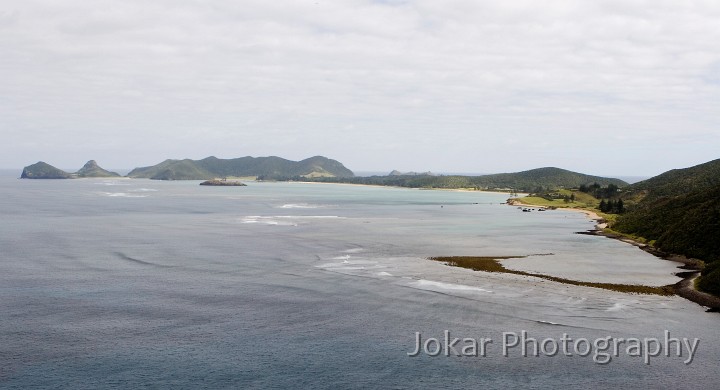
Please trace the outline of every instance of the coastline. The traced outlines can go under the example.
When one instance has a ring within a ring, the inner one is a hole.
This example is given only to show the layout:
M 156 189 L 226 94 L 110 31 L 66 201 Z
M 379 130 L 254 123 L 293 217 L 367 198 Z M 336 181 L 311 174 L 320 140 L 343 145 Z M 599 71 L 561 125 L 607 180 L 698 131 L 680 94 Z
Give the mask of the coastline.
M 277 181 L 280 182 L 291 183 L 314 184 L 337 185 L 369 187 L 384 188 L 392 188 L 412 190 L 420 190 L 443 191 L 456 192 L 479 193 L 504 194 L 511 194 L 507 191 L 478 190 L 467 188 L 429 188 L 409 187 L 389 185 L 368 184 L 348 183 L 323 182 L 311 181 Z M 523 196 L 528 195 L 527 193 L 518 193 L 518 196 Z
M 580 212 L 586 215 L 589 219 L 593 220 L 598 223 L 595 226 L 596 229 L 603 229 L 607 227 L 607 224 L 604 218 L 599 215 L 594 211 L 580 208 L 563 207 L 561 208 L 551 209 L 554 210 L 566 210 L 576 212 Z M 508 200 L 507 204 L 511 206 L 520 206 L 540 208 L 548 210 L 549 208 L 546 206 L 536 205 L 525 203 L 516 199 L 511 199 L 513 200 Z
M 675 262 L 683 264 L 677 268 L 688 270 L 674 274 L 682 279 L 673 286 L 676 295 L 708 308 L 711 311 L 720 311 L 720 297 L 697 290 L 695 286 L 695 281 L 700 274 L 699 264 L 700 260 L 688 258 L 685 256 L 664 252 L 648 244 L 642 243 L 627 237 L 620 234 L 605 231 L 608 227 L 607 221 L 591 209 L 569 208 L 559 208 L 555 210 L 566 210 L 583 213 L 590 219 L 596 222 L 594 229 L 576 233 L 581 234 L 599 236 L 617 240 L 637 247 L 642 250 L 660 259 Z M 524 206 L 548 209 L 546 206 L 527 204 L 516 199 L 512 200 L 508 200 L 508 205 L 515 206 Z

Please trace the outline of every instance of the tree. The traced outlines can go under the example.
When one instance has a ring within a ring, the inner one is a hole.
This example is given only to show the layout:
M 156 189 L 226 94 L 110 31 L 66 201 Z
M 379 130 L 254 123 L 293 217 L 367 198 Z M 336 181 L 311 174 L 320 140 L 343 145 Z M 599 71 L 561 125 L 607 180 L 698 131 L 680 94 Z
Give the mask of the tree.
M 570 197 L 570 201 L 573 202 L 575 202 L 575 195 L 573 192 Z
M 599 205 L 599 210 L 603 212 L 607 211 L 607 205 L 604 199 L 602 199 Z
M 624 208 L 624 204 L 621 198 L 617 202 L 616 209 L 617 207 L 617 213 L 622 213 L 626 210 Z

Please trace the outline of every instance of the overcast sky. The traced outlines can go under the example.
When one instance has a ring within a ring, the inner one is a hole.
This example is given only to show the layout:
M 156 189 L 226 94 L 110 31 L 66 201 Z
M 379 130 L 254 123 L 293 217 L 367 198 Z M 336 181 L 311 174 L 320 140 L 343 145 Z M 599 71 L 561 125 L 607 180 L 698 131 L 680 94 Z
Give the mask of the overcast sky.
M 41 160 L 62 168 L 79 168 L 89 158 L 108 168 L 130 168 L 157 163 L 167 158 L 239 157 L 275 155 L 296 160 L 320 154 L 338 160 L 354 171 L 427 170 L 438 172 L 505 172 L 550 166 L 603 175 L 651 175 L 720 158 L 720 1 L 536 1 L 422 0 L 418 1 L 320 0 L 277 1 L 105 0 L 0 0 L 0 168 L 18 168 Z

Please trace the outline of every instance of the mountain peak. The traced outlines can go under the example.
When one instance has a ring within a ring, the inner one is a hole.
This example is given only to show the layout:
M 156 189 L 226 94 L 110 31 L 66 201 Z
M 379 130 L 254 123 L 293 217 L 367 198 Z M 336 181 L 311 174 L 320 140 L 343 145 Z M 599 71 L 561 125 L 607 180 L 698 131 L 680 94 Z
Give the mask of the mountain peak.
M 82 169 L 87 169 L 98 168 L 98 165 L 96 161 L 94 160 L 89 160 L 83 167 Z
M 99 166 L 95 160 L 89 160 L 80 170 L 76 172 L 77 177 L 119 177 L 120 175 L 114 172 L 107 171 Z
M 71 178 L 71 174 L 61 170 L 42 161 L 36 163 L 28 166 L 23 169 L 21 176 L 21 178 L 26 179 L 66 179 Z

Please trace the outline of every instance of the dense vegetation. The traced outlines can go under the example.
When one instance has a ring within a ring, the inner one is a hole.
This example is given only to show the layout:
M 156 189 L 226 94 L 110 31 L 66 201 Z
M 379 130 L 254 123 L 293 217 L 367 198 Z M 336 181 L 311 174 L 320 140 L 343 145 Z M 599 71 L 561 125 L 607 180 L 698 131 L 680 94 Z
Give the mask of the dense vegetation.
M 667 252 L 681 254 L 689 257 L 701 259 L 708 263 L 720 261 L 720 184 L 708 190 L 694 191 L 685 195 L 646 200 L 617 220 L 612 229 L 625 233 L 634 234 L 653 241 L 656 247 Z M 720 282 L 712 289 L 720 293 Z M 720 271 L 714 276 L 720 278 Z
M 450 189 L 463 188 L 501 190 L 538 193 L 550 189 L 573 188 L 594 183 L 606 185 L 624 186 L 628 184 L 621 180 L 587 175 L 557 168 L 539 168 L 522 172 L 497 174 L 478 176 L 439 176 L 421 175 L 403 176 L 399 175 L 383 176 L 327 178 L 315 178 L 313 181 L 408 187 L 413 188 L 431 188 Z
M 166 160 L 154 166 L 137 168 L 129 173 L 129 177 L 156 179 L 163 180 L 205 180 L 220 177 L 233 177 L 256 176 L 262 179 L 280 179 L 292 177 L 308 177 L 327 176 L 350 177 L 354 176 L 353 172 L 346 168 L 340 162 L 320 156 L 313 157 L 297 162 L 273 156 L 256 158 L 247 156 L 233 159 L 221 159 L 214 157 L 210 157 L 200 160 Z
M 578 191 L 590 194 L 594 197 L 598 199 L 610 198 L 618 196 L 619 187 L 615 184 L 611 183 L 604 187 L 599 183 L 593 183 L 589 185 L 582 185 L 578 187 Z
M 599 204 L 598 207 L 599 210 L 606 213 L 621 214 L 625 212 L 624 203 L 622 199 L 616 199 L 618 200 L 610 199 L 606 200 L 602 199 Z
M 639 236 L 648 240 L 661 250 L 703 260 L 707 264 L 703 272 L 699 285 L 702 289 L 720 295 L 720 160 L 715 160 L 708 163 L 685 169 L 671 171 L 631 186 L 621 196 L 626 199 L 641 200 L 628 208 L 626 213 L 620 217 L 612 228 L 623 233 Z
M 720 184 L 720 158 L 709 162 L 688 168 L 671 170 L 655 177 L 639 182 L 629 186 L 625 189 L 623 197 L 627 199 L 645 199 L 650 200 L 687 194 L 692 192 L 706 190 Z

